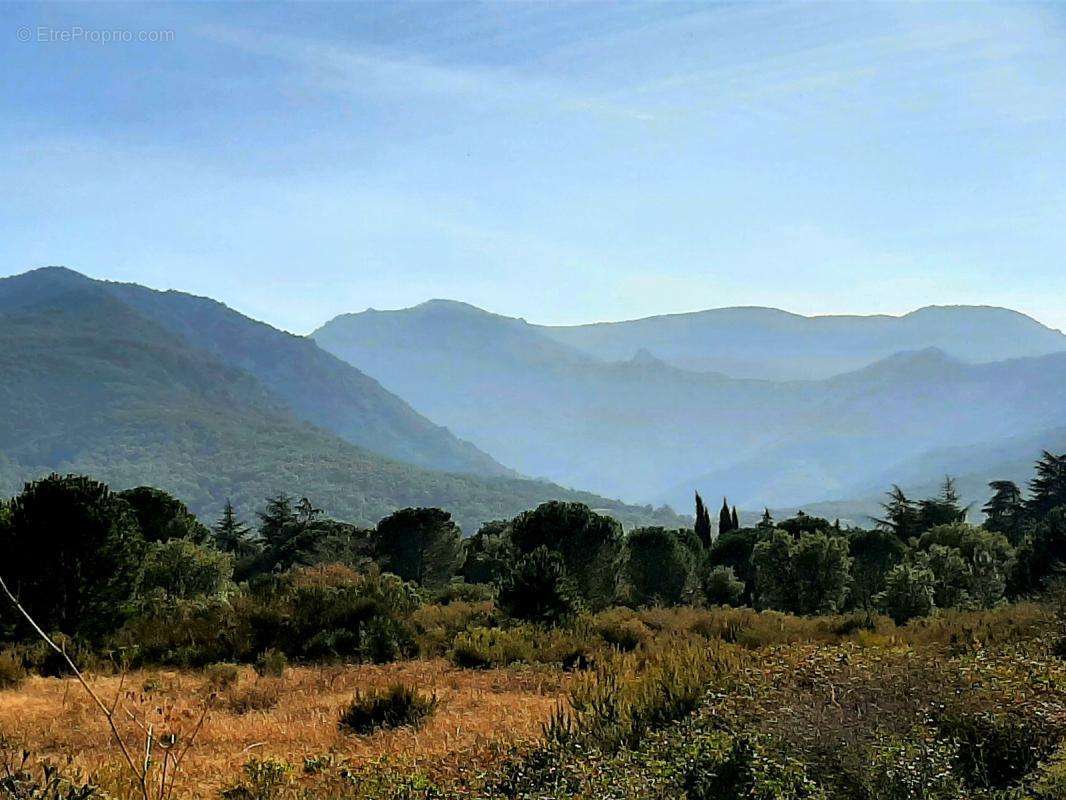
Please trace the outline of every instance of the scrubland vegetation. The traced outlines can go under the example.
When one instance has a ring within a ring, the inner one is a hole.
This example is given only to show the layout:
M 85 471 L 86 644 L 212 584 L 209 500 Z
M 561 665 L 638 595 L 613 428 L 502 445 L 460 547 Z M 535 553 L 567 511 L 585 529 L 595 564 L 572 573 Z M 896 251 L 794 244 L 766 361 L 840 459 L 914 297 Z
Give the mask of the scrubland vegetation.
M 0 792 L 19 798 L 159 797 L 344 798 L 1049 798 L 1066 797 L 1066 596 L 1057 584 L 1066 552 L 1066 457 L 1045 455 L 1027 492 L 1012 484 L 994 483 L 983 526 L 968 525 L 949 480 L 938 497 L 913 501 L 894 489 L 875 528 L 863 531 L 805 515 L 746 528 L 725 502 L 715 527 L 701 498 L 692 529 L 644 528 L 625 533 L 617 522 L 576 503 L 549 503 L 465 537 L 441 509 L 403 509 L 368 530 L 324 517 L 309 500 L 275 496 L 267 502 L 254 529 L 231 510 L 207 527 L 172 496 L 146 488 L 117 493 L 87 478 L 54 476 L 29 485 L 0 514 L 0 576 L 24 609 L 82 671 L 100 706 L 70 677 L 70 665 L 12 604 L 0 611 Z M 125 761 L 118 742 L 140 747 Z

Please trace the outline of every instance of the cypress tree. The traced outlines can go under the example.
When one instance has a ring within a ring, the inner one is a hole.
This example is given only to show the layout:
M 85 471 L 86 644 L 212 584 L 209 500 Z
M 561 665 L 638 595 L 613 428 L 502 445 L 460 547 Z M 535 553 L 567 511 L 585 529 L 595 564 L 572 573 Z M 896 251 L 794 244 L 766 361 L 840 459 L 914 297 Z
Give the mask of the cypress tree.
M 695 501 L 696 507 L 694 532 L 705 549 L 709 549 L 713 543 L 710 518 L 709 513 L 698 492 L 695 493 Z
M 732 509 L 731 520 L 731 529 L 735 531 L 740 529 L 739 517 L 737 509 L 735 504 Z
M 727 498 L 723 498 L 723 503 L 719 518 L 719 536 L 730 532 L 734 529 L 732 515 Z

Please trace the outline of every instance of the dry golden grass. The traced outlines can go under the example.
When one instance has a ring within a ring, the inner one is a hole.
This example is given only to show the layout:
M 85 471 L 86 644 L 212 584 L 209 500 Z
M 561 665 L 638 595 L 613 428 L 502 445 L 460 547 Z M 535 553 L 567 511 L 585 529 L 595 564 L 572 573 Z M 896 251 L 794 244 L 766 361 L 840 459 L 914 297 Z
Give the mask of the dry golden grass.
M 252 757 L 281 759 L 299 766 L 304 758 L 328 755 L 358 765 L 387 759 L 441 776 L 475 762 L 489 763 L 502 746 L 534 740 L 563 695 L 565 677 L 558 671 L 539 669 L 476 671 L 456 669 L 442 659 L 375 666 L 292 668 L 280 679 L 270 679 L 279 689 L 277 706 L 236 714 L 225 693 L 246 691 L 255 685 L 257 675 L 249 668 L 241 668 L 239 684 L 218 694 L 183 768 L 178 795 L 187 798 L 216 797 L 219 788 L 235 780 L 243 764 Z M 34 678 L 16 690 L 0 692 L 0 737 L 11 745 L 30 750 L 39 757 L 72 758 L 74 765 L 104 779 L 121 774 L 121 755 L 109 739 L 99 712 L 74 680 Z M 186 737 L 198 723 L 205 698 L 212 694 L 206 677 L 198 672 L 140 671 L 124 676 L 90 678 L 93 689 L 109 700 L 121 692 L 121 705 L 143 723 L 152 723 L 157 734 L 170 730 Z M 343 733 L 337 728 L 340 711 L 358 689 L 385 686 L 402 681 L 426 693 L 436 693 L 441 705 L 420 730 L 400 729 L 362 737 Z M 123 725 L 131 740 L 137 738 L 137 725 L 127 714 Z

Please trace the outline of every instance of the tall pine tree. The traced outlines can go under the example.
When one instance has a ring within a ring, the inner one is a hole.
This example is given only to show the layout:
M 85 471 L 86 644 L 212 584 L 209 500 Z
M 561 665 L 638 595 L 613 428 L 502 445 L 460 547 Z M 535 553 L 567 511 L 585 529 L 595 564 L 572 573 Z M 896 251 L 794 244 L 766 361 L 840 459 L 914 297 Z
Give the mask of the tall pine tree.
M 283 492 L 267 499 L 265 510 L 258 514 L 260 520 L 259 533 L 265 544 L 270 548 L 277 548 L 282 546 L 291 538 L 297 519 L 292 506 L 292 498 Z
M 1052 509 L 1066 505 L 1066 455 L 1055 455 L 1046 451 L 1036 465 L 1037 476 L 1030 482 L 1030 499 L 1026 505 L 1028 510 L 1034 517 L 1041 518 L 1047 515 Z
M 1004 534 L 1008 539 L 1017 544 L 1018 535 L 1024 515 L 1024 501 L 1021 490 L 1013 481 L 999 480 L 990 482 L 989 486 L 994 494 L 982 510 L 986 515 L 985 529 Z
M 213 527 L 214 539 L 218 549 L 241 557 L 249 555 L 254 552 L 255 548 L 250 529 L 244 522 L 238 519 L 233 506 L 228 498 L 222 515 Z
M 960 523 L 965 521 L 968 509 L 961 506 L 954 479 L 946 476 L 942 484 L 941 493 L 936 497 L 919 501 L 918 506 L 919 527 L 922 533 L 942 525 L 950 525 Z
M 739 516 L 738 514 L 737 507 L 734 505 L 732 509 L 731 518 L 731 530 L 739 530 L 740 528 Z
M 898 485 L 894 485 L 892 489 L 888 494 L 889 501 L 882 504 L 885 514 L 884 518 L 874 520 L 880 528 L 893 532 L 903 541 L 917 538 L 922 532 L 920 515 L 917 504 L 909 499 Z

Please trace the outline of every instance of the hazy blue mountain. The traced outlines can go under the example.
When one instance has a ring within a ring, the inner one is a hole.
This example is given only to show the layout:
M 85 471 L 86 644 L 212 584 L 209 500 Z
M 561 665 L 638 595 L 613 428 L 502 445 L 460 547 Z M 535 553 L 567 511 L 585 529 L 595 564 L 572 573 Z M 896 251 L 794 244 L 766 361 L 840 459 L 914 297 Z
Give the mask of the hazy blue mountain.
M 328 323 L 313 335 L 321 345 L 377 378 L 421 411 L 520 471 L 630 499 L 685 504 L 696 487 L 709 496 L 724 494 L 746 507 L 781 506 L 880 494 L 895 467 L 926 464 L 914 479 L 936 481 L 944 475 L 936 458 L 923 463 L 922 455 L 950 447 L 999 441 L 1055 428 L 1066 410 L 1066 353 L 970 364 L 934 346 L 892 355 L 848 373 L 817 380 L 769 381 L 682 369 L 660 358 L 653 343 L 644 343 L 621 361 L 605 362 L 549 336 L 545 329 L 462 305 L 438 301 L 406 310 L 345 315 Z M 931 310 L 910 316 L 919 321 L 963 314 L 962 310 Z M 965 325 L 955 343 L 972 354 L 978 351 Z M 1026 318 L 1006 312 L 986 311 L 1020 325 Z
M 654 317 L 631 321 L 573 326 L 544 326 L 539 329 L 553 340 L 604 360 L 625 360 L 642 349 L 659 358 L 685 368 L 726 373 L 733 376 L 774 379 L 816 379 L 852 371 L 896 353 L 935 347 L 960 361 L 987 362 L 1066 351 L 1066 335 L 1017 312 L 997 307 L 927 307 L 903 316 L 831 316 L 805 317 L 770 308 L 728 308 Z
M 973 365 L 952 360 L 936 349 L 900 354 L 859 371 L 824 381 L 776 384 L 782 395 L 817 399 L 793 420 L 794 429 L 754 456 L 720 466 L 679 483 L 658 497 L 679 499 L 687 495 L 691 485 L 726 486 L 738 502 L 750 508 L 760 503 L 789 506 L 823 500 L 872 496 L 894 482 L 922 488 L 950 473 L 959 475 L 973 471 L 974 465 L 993 467 L 1003 459 L 965 460 L 1004 443 L 1024 441 L 1026 435 L 1053 429 L 1062 420 L 1066 402 L 1066 354 Z M 1028 447 L 1005 445 L 1019 460 L 1032 462 L 1040 451 L 1030 439 Z M 959 455 L 955 462 L 944 458 L 946 451 Z
M 316 346 L 309 338 L 291 335 L 243 315 L 214 300 L 173 291 L 156 291 L 138 285 L 96 281 L 65 268 L 47 268 L 0 280 L 0 309 L 13 308 L 91 286 L 105 292 L 223 364 L 247 371 L 300 419 L 331 431 L 346 440 L 383 455 L 428 468 L 488 475 L 515 474 L 481 451 L 415 412 L 407 403 L 382 388 L 377 381 Z
M 450 509 L 468 532 L 485 520 L 511 515 L 549 499 L 578 499 L 630 523 L 678 523 L 673 513 L 623 504 L 541 481 L 432 471 L 381 456 L 303 420 L 279 391 L 249 371 L 224 360 L 168 326 L 126 301 L 132 287 L 120 290 L 65 271 L 47 270 L 0 282 L 0 361 L 6 378 L 0 386 L 0 491 L 10 496 L 23 482 L 53 470 L 89 473 L 120 488 L 147 483 L 171 491 L 209 518 L 218 512 L 228 496 L 246 516 L 278 490 L 308 496 L 329 513 L 357 522 L 371 523 L 400 506 L 437 505 Z M 253 346 L 256 351 L 273 337 L 281 343 L 275 355 L 279 362 L 291 357 L 283 339 L 268 333 Z M 371 380 L 377 393 L 388 394 Z
M 1012 480 L 1024 489 L 1033 476 L 1034 464 L 1044 450 L 1059 453 L 1066 452 L 1066 426 L 990 442 L 980 442 L 961 447 L 946 447 L 924 453 L 900 464 L 872 479 L 879 486 L 900 485 L 909 496 L 919 498 L 933 496 L 939 491 L 943 476 L 952 475 L 963 503 L 970 507 L 970 518 L 976 521 L 982 518 L 981 509 L 989 497 L 988 483 L 993 480 Z M 838 518 L 858 524 L 866 524 L 881 513 L 881 504 L 885 498 L 882 491 L 870 493 L 868 482 L 864 485 L 846 486 L 838 499 L 805 504 L 801 507 L 806 512 L 830 518 Z M 793 512 L 800 506 L 779 510 L 779 514 Z

